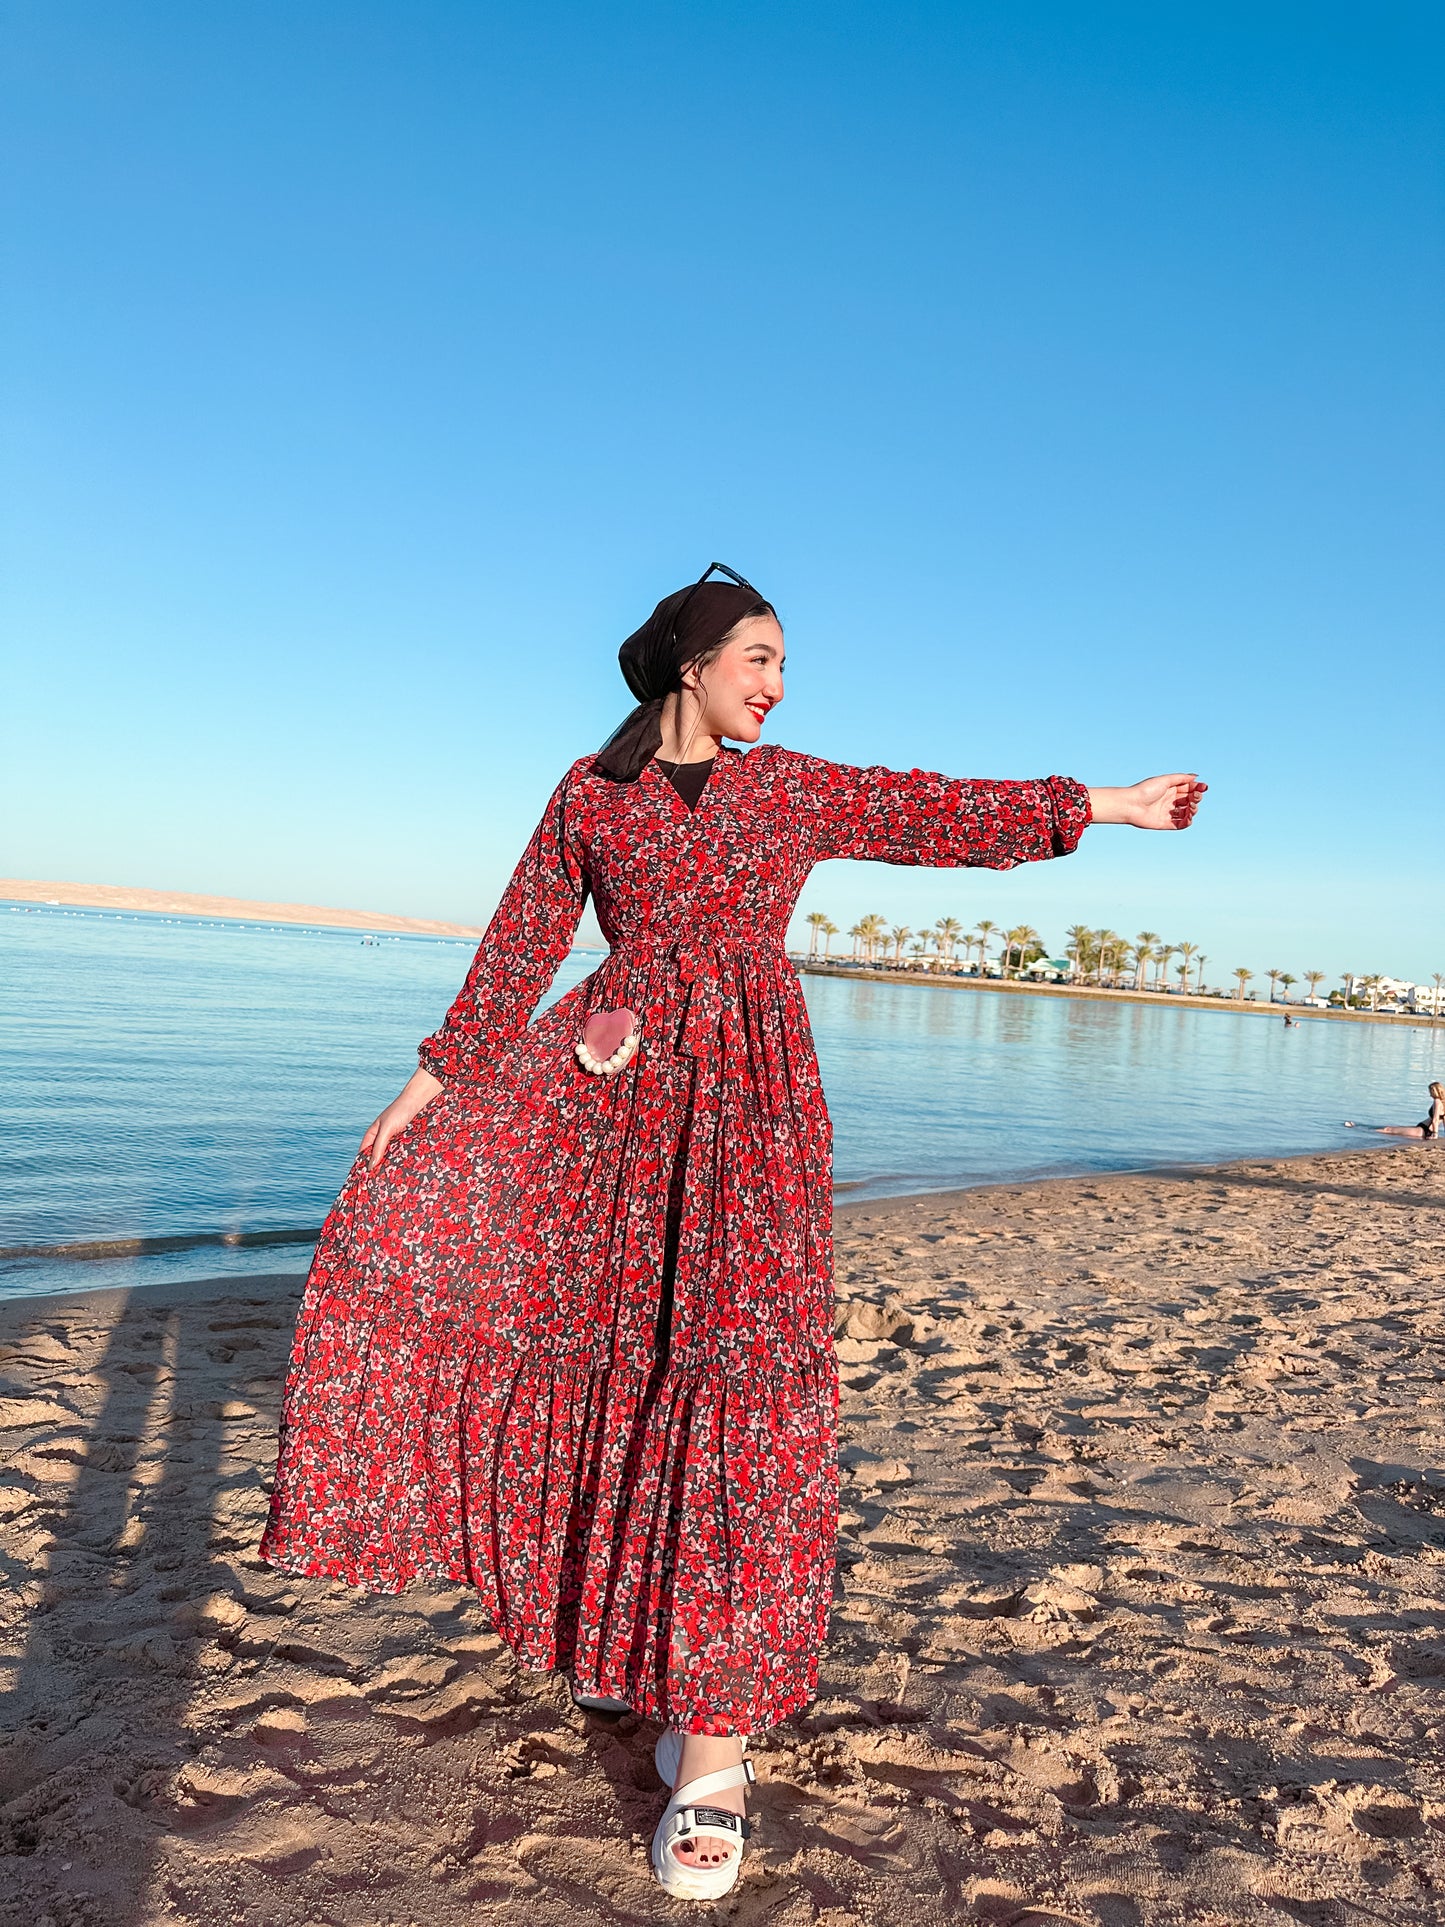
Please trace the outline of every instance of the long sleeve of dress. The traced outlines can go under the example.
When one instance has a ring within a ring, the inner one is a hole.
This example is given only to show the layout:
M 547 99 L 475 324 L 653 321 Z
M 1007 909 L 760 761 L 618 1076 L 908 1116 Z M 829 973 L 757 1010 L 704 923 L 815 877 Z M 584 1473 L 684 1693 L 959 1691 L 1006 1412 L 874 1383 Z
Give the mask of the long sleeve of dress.
M 572 944 L 587 893 L 583 851 L 568 825 L 568 774 L 553 793 L 486 930 L 463 985 L 439 1030 L 424 1040 L 417 1053 L 422 1066 L 443 1081 L 480 1074 L 494 1046 L 519 1036 Z
M 809 824 L 817 860 L 844 857 L 915 866 L 1005 868 L 1071 853 L 1091 820 L 1088 790 L 1076 780 L 1058 775 L 1036 780 L 963 780 L 918 769 L 899 771 L 880 766 L 855 767 L 797 754 L 798 800 Z

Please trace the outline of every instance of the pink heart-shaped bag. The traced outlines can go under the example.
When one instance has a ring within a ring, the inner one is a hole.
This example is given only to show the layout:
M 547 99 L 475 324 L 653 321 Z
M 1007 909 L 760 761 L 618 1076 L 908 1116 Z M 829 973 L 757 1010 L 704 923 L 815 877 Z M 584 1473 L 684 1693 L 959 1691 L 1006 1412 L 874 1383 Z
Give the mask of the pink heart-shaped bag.
M 597 1076 L 614 1074 L 625 1066 L 636 1053 L 639 1041 L 639 1020 L 630 1009 L 594 1011 L 584 1022 L 582 1034 L 576 1045 L 576 1054 L 584 1069 Z

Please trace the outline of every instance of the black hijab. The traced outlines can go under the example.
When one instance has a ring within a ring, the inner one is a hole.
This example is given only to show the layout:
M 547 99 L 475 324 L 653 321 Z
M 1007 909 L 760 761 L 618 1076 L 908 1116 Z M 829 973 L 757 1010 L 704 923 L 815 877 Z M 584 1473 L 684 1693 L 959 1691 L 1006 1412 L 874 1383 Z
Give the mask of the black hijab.
M 741 621 L 751 616 L 775 615 L 772 605 L 740 577 L 728 582 L 710 582 L 707 577 L 724 566 L 714 563 L 700 581 L 660 600 L 649 619 L 625 641 L 618 652 L 622 674 L 638 703 L 599 750 L 592 766 L 596 772 L 622 782 L 635 780 L 660 747 L 663 698 L 682 687 L 682 669 L 721 641 Z

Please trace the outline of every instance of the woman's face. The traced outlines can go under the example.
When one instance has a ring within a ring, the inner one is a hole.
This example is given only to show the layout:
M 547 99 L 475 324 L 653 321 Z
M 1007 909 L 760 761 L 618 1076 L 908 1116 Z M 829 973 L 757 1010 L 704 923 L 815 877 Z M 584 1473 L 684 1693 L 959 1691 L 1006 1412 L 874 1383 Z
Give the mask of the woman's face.
M 783 699 L 784 640 L 780 626 L 772 616 L 757 616 L 740 623 L 714 661 L 699 670 L 694 667 L 684 671 L 684 682 L 704 696 L 704 708 L 697 727 L 712 736 L 750 743 L 759 739 L 765 714 Z

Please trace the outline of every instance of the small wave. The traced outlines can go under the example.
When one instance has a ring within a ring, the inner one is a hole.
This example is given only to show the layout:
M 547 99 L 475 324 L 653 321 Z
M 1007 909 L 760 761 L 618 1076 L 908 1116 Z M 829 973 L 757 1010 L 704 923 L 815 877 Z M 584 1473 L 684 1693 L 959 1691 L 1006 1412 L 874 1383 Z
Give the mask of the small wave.
M 833 1185 L 834 1196 L 841 1196 L 880 1185 L 901 1187 L 910 1190 L 924 1190 L 930 1183 L 947 1182 L 950 1186 L 967 1184 L 971 1180 L 959 1177 L 942 1181 L 908 1173 L 883 1174 L 842 1180 L 835 1179 Z
M 255 1231 L 202 1232 L 154 1237 L 97 1240 L 64 1244 L 28 1245 L 0 1248 L 0 1260 L 45 1259 L 68 1261 L 99 1260 L 185 1251 L 207 1247 L 254 1247 L 314 1244 L 320 1235 L 321 1227 Z

